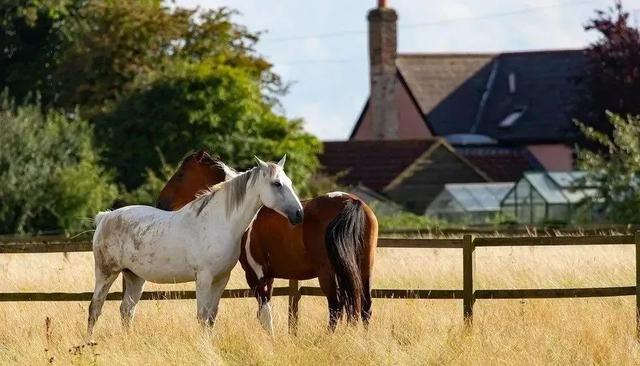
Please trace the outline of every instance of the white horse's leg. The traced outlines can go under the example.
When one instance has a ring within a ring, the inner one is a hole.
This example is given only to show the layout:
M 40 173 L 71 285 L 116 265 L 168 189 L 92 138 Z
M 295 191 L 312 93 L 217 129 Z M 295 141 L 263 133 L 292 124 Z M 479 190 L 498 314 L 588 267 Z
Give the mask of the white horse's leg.
M 212 274 L 209 272 L 201 272 L 197 274 L 196 283 L 196 291 L 198 320 L 204 325 L 209 326 L 213 326 L 217 315 L 220 298 L 221 298 L 225 287 L 231 274 L 229 272 L 214 279 Z
M 142 294 L 145 281 L 144 279 L 136 275 L 127 269 L 122 272 L 125 285 L 125 290 L 120 308 L 121 317 L 122 323 L 125 328 L 129 328 L 131 321 L 134 317 L 136 305 L 140 299 Z
M 116 272 L 105 274 L 96 266 L 95 273 L 96 280 L 95 287 L 91 302 L 89 306 L 88 317 L 87 337 L 90 339 L 92 335 L 93 329 L 97 320 L 100 315 L 102 307 L 107 296 L 111 286 L 119 274 Z

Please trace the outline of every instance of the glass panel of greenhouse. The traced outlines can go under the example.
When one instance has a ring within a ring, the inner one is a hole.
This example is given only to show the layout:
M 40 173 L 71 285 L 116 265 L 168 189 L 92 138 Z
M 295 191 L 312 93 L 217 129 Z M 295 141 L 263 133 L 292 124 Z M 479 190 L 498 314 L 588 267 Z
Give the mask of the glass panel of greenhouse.
M 519 223 L 532 224 L 557 223 L 568 223 L 573 221 L 578 210 L 582 208 L 585 204 L 590 205 L 598 190 L 587 181 L 584 172 L 526 172 L 523 177 L 507 195 L 502 202 L 502 212 L 507 215 L 514 216 Z
M 426 214 L 432 216 L 452 222 L 475 224 L 479 224 L 486 223 L 493 218 L 496 214 L 500 212 L 502 201 L 506 195 L 513 187 L 515 183 L 466 183 L 464 184 L 446 184 L 443 190 L 426 209 Z

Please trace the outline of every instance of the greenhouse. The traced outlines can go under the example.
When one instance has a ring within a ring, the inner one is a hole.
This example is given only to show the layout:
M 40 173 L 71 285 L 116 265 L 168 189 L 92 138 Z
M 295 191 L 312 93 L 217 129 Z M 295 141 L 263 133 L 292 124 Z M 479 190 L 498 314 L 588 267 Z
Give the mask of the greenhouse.
M 427 208 L 425 214 L 452 222 L 474 224 L 483 224 L 488 222 L 494 218 L 501 210 L 501 202 L 514 186 L 514 183 L 465 183 L 463 184 L 446 184 L 443 190 L 432 202 Z
M 584 172 L 528 172 L 519 180 L 502 201 L 502 212 L 506 215 L 514 217 L 520 223 L 531 224 L 585 222 L 591 221 L 593 205 L 593 200 L 597 194 L 597 189 L 594 184 L 589 182 L 585 179 L 586 175 Z

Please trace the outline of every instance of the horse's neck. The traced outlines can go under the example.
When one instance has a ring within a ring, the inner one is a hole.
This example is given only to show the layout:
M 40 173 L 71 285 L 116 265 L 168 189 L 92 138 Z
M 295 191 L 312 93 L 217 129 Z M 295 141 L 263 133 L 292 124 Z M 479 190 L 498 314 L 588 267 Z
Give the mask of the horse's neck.
M 219 205 L 210 205 L 206 209 L 211 211 L 206 213 L 208 217 L 215 215 L 212 219 L 222 223 L 224 221 L 224 228 L 230 230 L 234 236 L 240 237 L 245 231 L 258 212 L 262 205 L 258 192 L 250 189 L 246 191 L 244 198 L 240 204 L 233 209 L 226 207 L 227 201 L 226 195 L 231 193 L 228 189 L 223 189 L 216 194 L 220 194 Z M 232 211 L 227 214 L 227 209 Z

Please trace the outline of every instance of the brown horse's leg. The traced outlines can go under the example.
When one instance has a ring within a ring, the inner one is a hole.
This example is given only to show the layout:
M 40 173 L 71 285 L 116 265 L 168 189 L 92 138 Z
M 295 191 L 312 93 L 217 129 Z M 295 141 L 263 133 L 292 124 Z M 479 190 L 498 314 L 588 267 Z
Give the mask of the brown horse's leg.
M 365 327 L 367 328 L 372 314 L 371 278 L 373 269 L 378 238 L 378 223 L 374 213 L 369 207 L 365 205 L 366 220 L 365 239 L 363 243 L 363 255 L 360 264 L 360 270 L 362 282 L 363 295 L 361 316 Z
M 362 279 L 363 285 L 363 294 L 361 315 L 364 326 L 368 327 L 369 323 L 372 313 L 372 302 L 370 286 L 369 273 L 363 275 Z
M 343 304 L 339 301 L 338 296 L 337 289 L 337 285 L 335 281 L 335 275 L 332 273 L 322 273 L 318 276 L 319 280 L 320 286 L 327 298 L 328 303 L 329 315 L 329 321 L 328 328 L 331 332 L 335 331 L 336 326 L 338 321 L 342 318 L 343 312 Z
M 258 303 L 257 317 L 264 329 L 273 337 L 274 334 L 270 299 L 271 300 L 274 278 L 266 278 L 258 279 L 256 275 L 251 271 L 245 271 L 245 276 L 250 289 L 254 294 Z
M 256 296 L 258 300 L 259 306 L 258 314 L 258 318 L 260 322 L 263 327 L 269 334 L 272 338 L 274 335 L 271 304 L 270 302 L 272 294 L 273 282 L 273 278 L 262 278 L 256 292 Z

